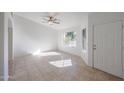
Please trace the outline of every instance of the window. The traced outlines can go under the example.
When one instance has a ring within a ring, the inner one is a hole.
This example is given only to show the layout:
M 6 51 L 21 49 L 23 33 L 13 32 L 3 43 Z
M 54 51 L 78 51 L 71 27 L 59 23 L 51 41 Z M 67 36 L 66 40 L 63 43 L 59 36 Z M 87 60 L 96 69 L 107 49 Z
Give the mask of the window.
M 83 50 L 86 50 L 86 29 L 85 27 L 82 31 L 82 44 Z
M 72 47 L 76 47 L 76 32 L 65 32 L 64 35 L 64 45 L 67 46 Z

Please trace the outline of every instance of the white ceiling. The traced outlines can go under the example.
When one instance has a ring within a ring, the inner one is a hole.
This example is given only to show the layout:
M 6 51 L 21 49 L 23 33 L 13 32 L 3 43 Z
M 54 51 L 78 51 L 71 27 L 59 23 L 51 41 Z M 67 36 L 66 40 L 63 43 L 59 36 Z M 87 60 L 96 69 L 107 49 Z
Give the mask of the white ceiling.
M 57 12 L 55 13 L 56 12 L 52 13 L 48 12 L 50 13 L 46 12 L 15 12 L 14 14 L 28 19 L 39 23 L 53 28 L 59 30 L 72 27 L 74 26 L 81 25 L 81 24 L 85 19 L 86 21 L 86 19 L 88 15 L 88 13 L 84 12 Z M 42 23 L 41 20 L 42 20 L 41 17 L 44 16 L 54 15 L 55 14 L 56 14 L 56 18 L 60 19 L 60 21 L 61 19 L 60 24 L 58 24 L 50 25 L 46 23 Z

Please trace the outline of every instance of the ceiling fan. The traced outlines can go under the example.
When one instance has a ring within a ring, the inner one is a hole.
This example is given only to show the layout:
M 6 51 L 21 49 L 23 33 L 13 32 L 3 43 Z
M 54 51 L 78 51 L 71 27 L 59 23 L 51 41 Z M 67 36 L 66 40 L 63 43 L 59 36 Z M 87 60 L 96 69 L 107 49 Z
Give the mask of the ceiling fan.
M 44 23 L 48 23 L 50 25 L 56 24 L 60 24 L 60 19 L 58 19 L 53 15 L 49 15 L 51 16 L 46 16 L 42 17 L 42 21 L 40 22 Z

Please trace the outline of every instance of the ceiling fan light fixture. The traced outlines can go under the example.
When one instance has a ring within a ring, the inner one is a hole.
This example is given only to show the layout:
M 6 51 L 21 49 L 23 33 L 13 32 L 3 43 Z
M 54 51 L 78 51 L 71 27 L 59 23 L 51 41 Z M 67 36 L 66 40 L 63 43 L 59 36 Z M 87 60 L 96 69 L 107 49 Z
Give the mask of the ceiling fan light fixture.
M 51 21 L 49 21 L 48 24 L 51 25 L 54 23 Z

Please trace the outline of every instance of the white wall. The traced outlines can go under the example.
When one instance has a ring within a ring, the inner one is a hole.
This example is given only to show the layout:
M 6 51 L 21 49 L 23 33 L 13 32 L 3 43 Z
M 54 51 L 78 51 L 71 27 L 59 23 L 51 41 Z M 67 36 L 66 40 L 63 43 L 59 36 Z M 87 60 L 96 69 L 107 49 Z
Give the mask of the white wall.
M 77 25 L 77 26 L 65 29 L 59 31 L 58 36 L 58 44 L 59 50 L 60 50 L 76 55 L 81 56 L 86 63 L 88 62 L 88 47 L 85 52 L 84 50 L 83 52 L 82 45 L 82 29 L 85 28 L 86 28 L 88 32 L 88 16 L 87 15 L 79 17 L 81 21 L 82 20 L 81 24 L 80 22 L 79 24 L 81 25 Z M 76 31 L 77 35 L 76 39 L 77 41 L 77 46 L 75 47 L 68 47 L 64 46 L 63 41 L 64 40 L 63 37 L 65 32 L 70 32 L 71 31 Z
M 44 26 L 40 24 L 27 19 L 21 17 L 16 15 L 14 18 L 14 57 L 18 57 L 26 55 L 34 52 L 38 50 L 38 49 L 42 49 L 40 50 L 43 51 L 53 50 L 57 49 L 57 31 L 51 28 L 47 27 Z
M 113 12 L 109 13 L 94 13 L 89 15 L 88 18 L 88 30 L 89 28 L 88 35 L 88 64 L 89 66 L 93 66 L 93 54 L 92 56 L 93 52 L 92 48 L 93 44 L 93 25 L 96 25 L 106 23 L 117 21 L 119 21 L 119 20 L 123 22 L 124 24 L 124 13 L 118 13 L 120 12 L 116 13 L 111 13 Z M 123 68 L 124 66 L 124 62 L 123 63 Z M 124 48 L 124 44 L 123 42 L 123 46 Z M 123 57 L 124 58 L 124 55 L 123 53 Z M 123 40 L 124 42 L 124 37 Z M 122 52 L 124 53 L 124 51 Z M 124 60 L 124 59 L 123 59 L 123 62 Z M 124 36 L 124 33 L 123 34 Z

